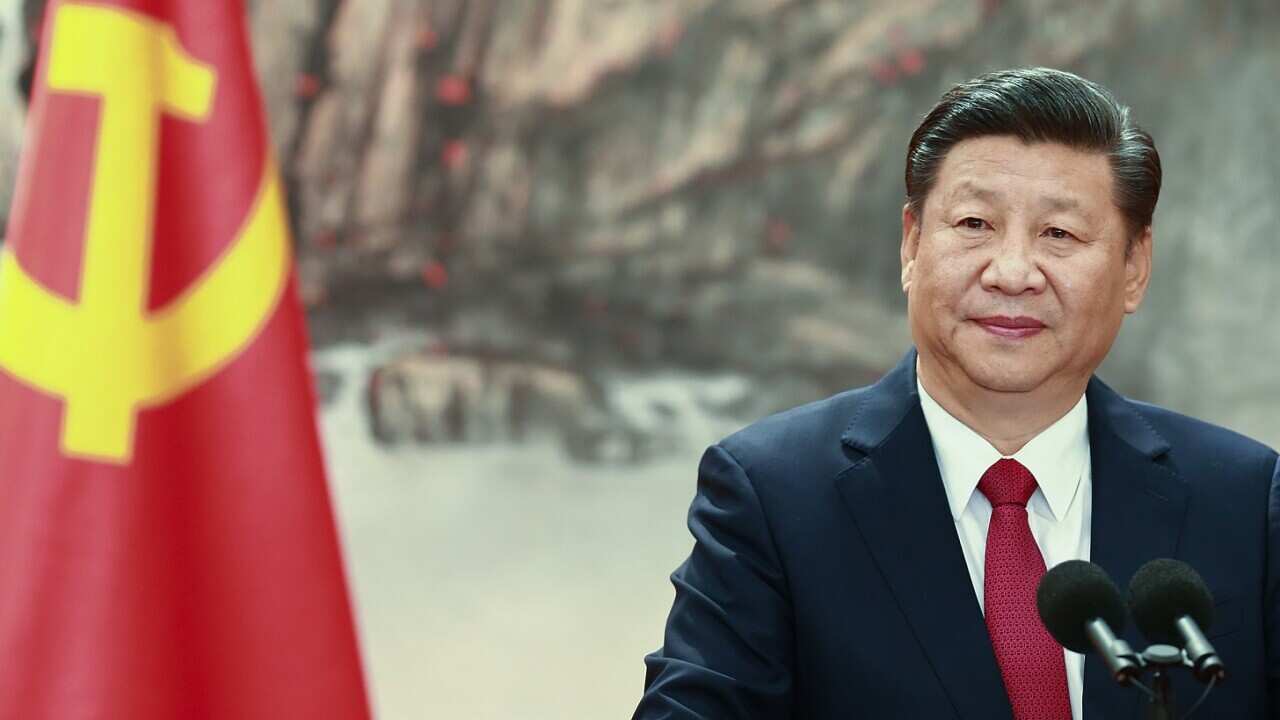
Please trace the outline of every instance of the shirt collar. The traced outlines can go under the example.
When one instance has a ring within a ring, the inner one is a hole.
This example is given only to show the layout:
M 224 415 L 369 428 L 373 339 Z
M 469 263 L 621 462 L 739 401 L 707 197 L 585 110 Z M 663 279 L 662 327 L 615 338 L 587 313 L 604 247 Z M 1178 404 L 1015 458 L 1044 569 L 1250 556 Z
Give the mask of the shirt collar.
M 1090 459 L 1087 428 L 1087 400 L 1083 394 L 1072 409 L 1030 441 L 1011 457 L 1027 467 L 1037 480 L 1038 490 L 1028 505 L 1029 509 L 1056 521 L 1064 517 L 1074 500 Z M 982 437 L 953 416 L 926 392 L 917 374 L 917 388 L 934 447 L 953 518 L 959 518 L 973 495 L 982 476 L 989 467 L 1004 456 Z

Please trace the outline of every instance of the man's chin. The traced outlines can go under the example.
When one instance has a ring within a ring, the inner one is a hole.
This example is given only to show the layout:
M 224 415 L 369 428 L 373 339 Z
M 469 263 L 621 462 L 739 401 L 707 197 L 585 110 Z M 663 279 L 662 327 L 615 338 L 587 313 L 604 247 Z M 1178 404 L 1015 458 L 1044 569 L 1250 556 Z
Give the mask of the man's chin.
M 1004 367 L 981 363 L 967 364 L 966 370 L 972 382 L 983 389 L 993 392 L 1008 393 L 1028 393 L 1040 388 L 1046 380 L 1048 374 L 1037 369 L 1025 367 Z

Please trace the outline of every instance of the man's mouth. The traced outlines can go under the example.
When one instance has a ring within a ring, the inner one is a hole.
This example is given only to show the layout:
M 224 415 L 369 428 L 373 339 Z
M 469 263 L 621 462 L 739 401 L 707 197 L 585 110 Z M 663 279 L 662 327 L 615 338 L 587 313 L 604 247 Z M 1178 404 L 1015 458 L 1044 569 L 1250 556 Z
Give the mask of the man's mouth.
M 1007 338 L 1022 338 L 1029 337 L 1038 333 L 1046 327 L 1042 322 L 1035 318 L 1027 316 L 1010 317 L 1006 316 L 987 316 L 989 317 L 973 318 L 974 322 L 991 334 Z

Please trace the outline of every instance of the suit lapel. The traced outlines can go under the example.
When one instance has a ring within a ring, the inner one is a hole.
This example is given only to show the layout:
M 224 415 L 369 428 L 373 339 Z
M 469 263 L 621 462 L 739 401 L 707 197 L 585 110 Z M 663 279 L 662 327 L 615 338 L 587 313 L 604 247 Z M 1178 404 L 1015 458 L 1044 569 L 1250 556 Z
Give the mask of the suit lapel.
M 1187 485 L 1160 461 L 1170 448 L 1129 402 L 1094 377 L 1087 390 L 1092 474 L 1091 556 L 1124 590 L 1135 571 L 1150 559 L 1175 556 L 1187 506 Z M 1137 717 L 1140 695 L 1135 689 L 1121 687 L 1111 679 L 1099 658 L 1091 653 L 1085 663 L 1085 715 L 1088 720 Z M 1123 635 L 1137 650 L 1145 646 L 1135 628 L 1129 627 Z
M 980 720 L 1011 718 L 1010 707 L 958 538 L 916 390 L 914 366 L 916 354 L 912 351 L 893 372 L 864 392 L 842 441 L 863 457 L 836 479 L 838 489 L 871 553 L 960 718 Z

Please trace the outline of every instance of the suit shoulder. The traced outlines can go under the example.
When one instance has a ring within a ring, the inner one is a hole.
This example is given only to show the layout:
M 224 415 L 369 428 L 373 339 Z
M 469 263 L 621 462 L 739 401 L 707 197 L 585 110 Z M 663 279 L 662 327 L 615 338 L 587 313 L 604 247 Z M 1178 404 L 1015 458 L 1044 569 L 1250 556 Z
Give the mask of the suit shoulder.
M 1263 443 L 1235 431 L 1149 403 L 1133 400 L 1128 400 L 1141 416 L 1162 436 L 1169 442 L 1175 456 L 1212 458 L 1218 461 L 1227 457 L 1246 465 L 1261 464 L 1274 464 L 1277 457 L 1276 451 Z
M 753 479 L 772 475 L 781 470 L 788 475 L 837 472 L 849 463 L 841 450 L 841 437 L 853 416 L 860 397 L 868 388 L 857 388 L 765 417 L 726 437 L 719 443 Z

